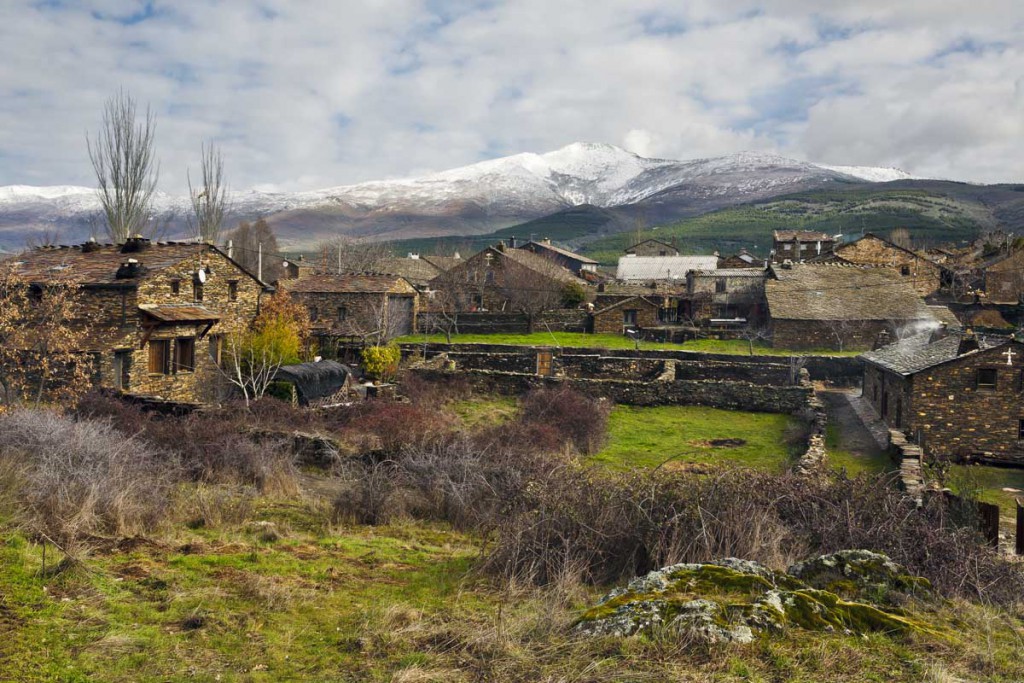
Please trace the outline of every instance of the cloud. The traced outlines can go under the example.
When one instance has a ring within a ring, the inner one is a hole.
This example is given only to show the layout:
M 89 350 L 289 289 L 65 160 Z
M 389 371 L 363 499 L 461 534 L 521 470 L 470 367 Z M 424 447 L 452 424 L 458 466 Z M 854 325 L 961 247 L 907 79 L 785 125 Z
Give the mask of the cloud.
M 828 163 L 897 166 L 916 173 L 981 181 L 1018 180 L 1024 175 L 1024 123 L 1020 75 L 1024 54 L 1024 6 L 1008 0 L 861 0 L 855 3 L 735 0 L 634 0 L 494 1 L 384 0 L 372 3 L 169 0 L 95 0 L 79 3 L 10 0 L 0 5 L 0 184 L 92 184 L 84 133 L 97 128 L 104 100 L 122 84 L 157 113 L 162 190 L 182 192 L 187 165 L 196 166 L 203 139 L 221 144 L 232 186 L 305 189 L 440 170 L 512 152 L 549 150 L 579 140 L 615 142 L 646 156 L 690 158 L 758 148 Z

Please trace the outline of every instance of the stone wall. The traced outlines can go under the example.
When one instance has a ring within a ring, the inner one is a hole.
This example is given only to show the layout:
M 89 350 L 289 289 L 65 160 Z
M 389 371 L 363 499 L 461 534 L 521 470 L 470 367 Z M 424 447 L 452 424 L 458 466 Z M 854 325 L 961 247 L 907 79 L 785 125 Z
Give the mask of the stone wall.
M 336 336 L 359 337 L 370 335 L 380 328 L 382 319 L 395 329 L 397 333 L 406 334 L 416 332 L 417 326 L 418 295 L 387 294 L 378 292 L 295 292 L 290 294 L 294 300 L 306 307 L 310 314 L 313 329 L 319 334 Z M 393 319 L 389 320 L 388 308 L 391 297 L 399 297 L 412 300 L 412 313 L 410 321 L 402 321 L 398 313 L 393 314 Z M 408 324 L 408 330 L 396 329 Z
M 525 314 L 514 312 L 466 312 L 457 314 L 457 332 L 464 334 L 528 334 L 528 319 Z M 579 309 L 558 309 L 544 312 L 539 316 L 535 326 L 535 334 L 542 334 L 548 330 L 554 331 L 584 333 L 589 331 L 589 316 L 587 312 Z M 425 312 L 420 314 L 419 330 L 423 332 L 433 332 L 445 329 L 450 324 L 436 313 Z
M 920 435 L 920 444 L 928 455 L 971 457 L 979 460 L 1024 465 L 1024 442 L 1019 439 L 1024 413 L 1024 394 L 1021 383 L 1024 354 L 1019 344 L 1013 344 L 1015 355 L 1013 365 L 1007 366 L 1006 346 L 964 356 L 956 361 L 933 367 L 912 377 L 912 409 L 907 411 L 909 418 L 904 430 L 913 435 Z M 977 371 L 982 368 L 996 370 L 996 388 L 988 389 L 976 386 Z
M 695 405 L 726 409 L 787 414 L 804 409 L 813 392 L 809 386 L 781 387 L 749 383 L 711 380 L 655 381 L 641 381 L 543 377 L 533 374 L 477 370 L 449 372 L 425 369 L 412 371 L 430 380 L 441 381 L 453 375 L 466 379 L 471 386 L 479 391 L 517 396 L 539 387 L 566 385 L 587 395 L 606 398 L 620 404 L 640 406 Z
M 660 324 L 658 318 L 659 306 L 645 299 L 628 300 L 613 308 L 595 313 L 593 317 L 592 328 L 594 333 L 603 334 L 614 334 L 621 335 L 626 327 L 625 316 L 626 311 L 635 311 L 635 323 L 630 323 L 629 328 L 641 328 L 654 327 Z
M 683 361 L 689 363 L 721 363 L 714 368 L 724 373 L 735 372 L 736 374 L 724 376 L 746 382 L 741 365 L 761 366 L 775 378 L 784 370 L 789 375 L 789 359 L 785 356 L 719 354 L 679 350 L 570 348 L 566 347 L 561 349 L 544 344 L 545 335 L 537 333 L 538 344 L 534 346 L 491 344 L 451 344 L 431 343 L 426 345 L 426 354 L 428 358 L 444 351 L 454 357 L 461 353 L 492 354 L 499 357 L 507 356 L 525 355 L 533 359 L 538 348 L 553 350 L 561 356 L 588 356 L 604 358 L 634 358 Z M 824 381 L 839 385 L 856 385 L 860 383 L 864 370 L 864 364 L 859 358 L 850 356 L 809 356 L 801 358 L 811 380 Z M 424 352 L 424 344 L 407 343 L 401 345 L 405 355 Z M 696 379 L 699 367 L 681 369 L 681 375 Z M 503 362 L 498 358 L 493 362 L 498 363 Z M 494 365 L 493 369 L 502 369 Z
M 831 322 L 814 320 L 772 319 L 770 323 L 770 333 L 773 347 L 796 350 L 841 350 L 845 351 L 870 350 L 883 330 L 892 332 L 893 326 L 892 322 L 879 320 Z M 844 342 L 840 348 L 839 338 Z

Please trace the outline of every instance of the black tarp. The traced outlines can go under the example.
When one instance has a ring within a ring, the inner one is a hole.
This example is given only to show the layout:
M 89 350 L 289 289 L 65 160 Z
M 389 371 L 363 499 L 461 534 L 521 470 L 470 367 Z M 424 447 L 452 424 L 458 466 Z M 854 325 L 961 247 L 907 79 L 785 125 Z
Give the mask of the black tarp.
M 353 374 L 351 369 L 347 366 L 332 360 L 324 360 L 317 362 L 312 362 L 283 366 L 278 370 L 274 380 L 292 383 L 296 388 L 300 404 L 306 405 L 311 401 L 331 396 L 339 391 L 344 386 L 347 379 Z

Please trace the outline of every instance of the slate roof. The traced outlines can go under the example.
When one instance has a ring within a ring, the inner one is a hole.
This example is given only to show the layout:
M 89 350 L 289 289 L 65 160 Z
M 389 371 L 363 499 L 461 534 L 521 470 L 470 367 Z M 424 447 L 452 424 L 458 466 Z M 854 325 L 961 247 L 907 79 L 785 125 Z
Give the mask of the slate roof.
M 637 281 L 685 279 L 686 273 L 692 270 L 715 270 L 719 259 L 715 256 L 643 256 L 627 255 L 619 258 L 616 276 L 618 280 Z
M 530 247 L 534 247 L 540 250 L 548 250 L 563 256 L 580 262 L 586 264 L 598 265 L 598 261 L 592 259 L 588 257 L 575 253 L 563 248 L 547 243 L 532 241 L 518 248 L 529 250 Z
M 146 314 L 159 321 L 172 323 L 179 322 L 215 322 L 221 319 L 219 315 L 202 306 L 192 305 L 140 305 L 139 309 Z
M 822 232 L 816 231 L 773 230 L 773 239 L 777 241 L 791 241 L 795 240 L 804 241 L 834 241 L 832 237 Z
M 631 302 L 642 303 L 653 308 L 660 309 L 662 305 L 644 296 L 636 296 L 618 301 L 608 306 L 593 313 L 594 316 L 599 316 L 609 311 L 623 306 Z
M 628 253 L 635 250 L 638 246 L 649 243 L 654 243 L 662 245 L 676 252 L 678 248 L 671 244 L 655 238 L 647 238 L 649 239 L 642 240 L 628 247 L 625 251 Z
M 346 381 L 352 374 L 352 370 L 347 366 L 332 360 L 321 360 L 321 361 L 282 366 L 278 370 L 274 379 L 278 381 L 286 381 L 292 383 L 296 388 L 301 403 L 305 404 L 312 400 L 332 396 L 344 387 Z
M 522 249 L 505 248 L 504 250 L 493 250 L 497 253 L 526 267 L 550 278 L 567 283 L 576 283 L 585 284 L 585 281 L 575 276 L 568 270 L 544 257 Z
M 906 376 L 911 375 L 958 358 L 958 351 L 961 340 L 961 334 L 951 334 L 934 342 L 930 341 L 930 334 L 920 334 L 871 352 L 864 353 L 860 357 L 866 361 L 890 371 Z M 979 350 L 966 352 L 964 356 L 1002 346 L 1010 342 L 1009 338 L 978 335 Z
M 446 272 L 452 268 L 466 261 L 460 256 L 448 256 L 420 255 L 419 260 L 428 262 L 440 271 Z
M 200 256 L 207 252 L 216 252 L 233 263 L 239 270 L 258 282 L 264 287 L 270 288 L 216 247 L 208 244 L 191 242 L 149 242 L 139 251 L 124 252 L 121 245 L 91 243 L 83 245 L 44 247 L 19 254 L 13 262 L 16 266 L 16 272 L 30 283 L 73 283 L 84 286 L 134 286 L 154 273 L 190 258 L 195 259 L 198 268 Z M 130 259 L 138 261 L 142 267 L 137 276 L 117 278 L 116 275 L 121 265 Z
M 928 310 L 936 320 L 947 325 L 948 329 L 952 330 L 961 328 L 963 325 L 953 312 L 946 305 L 928 305 Z
M 721 268 L 723 269 L 701 270 L 691 271 L 695 277 L 714 277 L 747 278 L 757 278 L 762 279 L 766 277 L 766 271 L 755 268 Z
M 916 292 L 912 284 L 893 269 L 839 264 L 811 264 L 801 263 L 788 267 L 772 265 L 765 289 L 770 318 L 776 319 L 829 320 L 926 320 L 934 318 L 926 305 Z
M 413 287 L 407 279 L 397 275 L 373 273 L 353 273 L 349 274 L 318 274 L 295 280 L 286 282 L 285 287 L 289 292 L 310 293 L 386 293 Z
M 439 275 L 443 271 L 424 258 L 390 257 L 379 261 L 375 266 L 383 273 L 391 274 L 403 277 L 415 285 L 425 284 Z

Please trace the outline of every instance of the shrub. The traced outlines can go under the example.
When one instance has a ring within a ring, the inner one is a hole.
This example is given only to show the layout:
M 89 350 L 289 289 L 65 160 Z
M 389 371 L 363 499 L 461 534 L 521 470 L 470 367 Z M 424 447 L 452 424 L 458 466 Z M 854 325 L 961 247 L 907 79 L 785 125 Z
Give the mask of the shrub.
M 15 410 L 0 417 L 0 459 L 7 463 L 20 461 L 22 465 L 16 496 L 20 507 L 17 517 L 30 534 L 51 540 L 69 553 L 79 552 L 88 536 L 108 534 L 131 535 L 151 530 L 164 517 L 176 477 L 176 466 L 173 458 L 137 437 L 120 432 L 107 423 L 94 420 L 76 420 L 48 410 Z
M 551 388 L 538 389 L 530 393 L 523 399 L 520 419 L 525 423 L 543 424 L 551 427 L 566 437 L 581 454 L 593 454 L 600 450 L 607 438 L 607 426 L 611 405 L 607 400 L 591 398 L 564 385 Z
M 387 380 L 392 378 L 397 372 L 401 358 L 401 351 L 397 344 L 391 343 L 384 346 L 370 346 L 363 349 L 361 355 L 361 365 L 364 371 L 371 379 L 380 380 Z
M 380 450 L 388 456 L 396 456 L 406 447 L 423 444 L 432 441 L 453 428 L 454 422 L 447 414 L 434 408 L 414 404 L 388 401 L 369 401 L 350 413 L 350 417 L 345 428 L 346 432 L 372 435 L 379 440 Z

